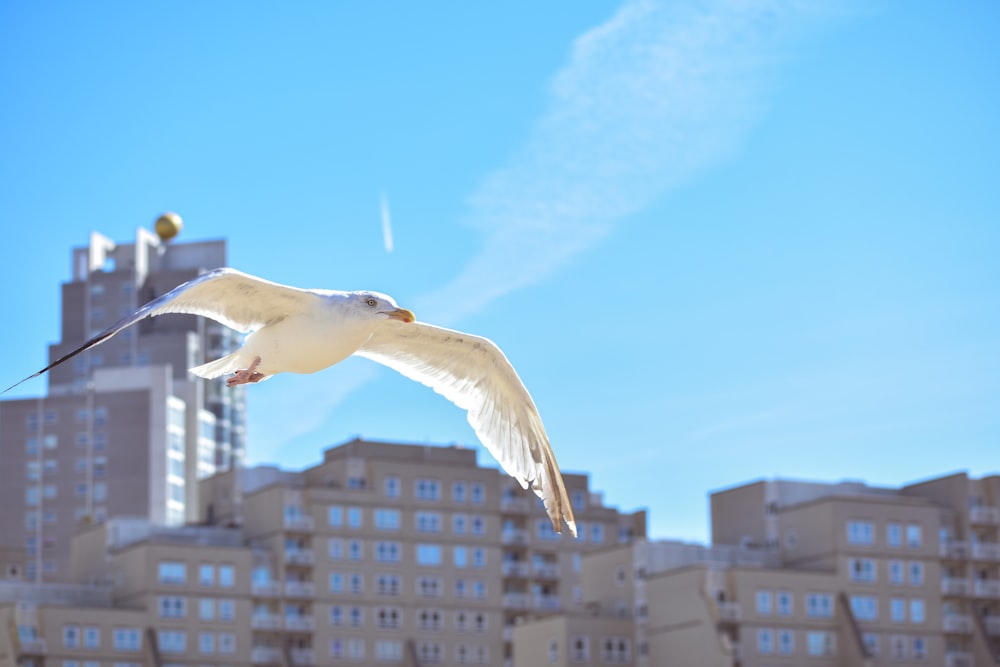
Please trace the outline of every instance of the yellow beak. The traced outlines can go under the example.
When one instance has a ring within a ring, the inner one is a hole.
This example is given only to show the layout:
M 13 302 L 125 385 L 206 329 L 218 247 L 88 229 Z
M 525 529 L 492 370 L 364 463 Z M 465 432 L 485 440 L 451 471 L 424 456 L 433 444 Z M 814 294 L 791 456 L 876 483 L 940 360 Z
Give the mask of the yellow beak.
M 386 313 L 389 318 L 398 320 L 407 323 L 411 323 L 415 321 L 415 316 L 413 312 L 404 308 L 398 308 L 394 310 Z

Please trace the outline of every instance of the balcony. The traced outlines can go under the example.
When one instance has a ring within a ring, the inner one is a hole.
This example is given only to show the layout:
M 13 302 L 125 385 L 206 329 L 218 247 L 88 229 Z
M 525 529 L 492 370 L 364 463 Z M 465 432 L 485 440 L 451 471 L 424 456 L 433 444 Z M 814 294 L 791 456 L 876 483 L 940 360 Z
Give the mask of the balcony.
M 272 614 L 254 613 L 251 618 L 251 627 L 255 630 L 277 630 L 282 628 L 282 618 L 277 614 Z
M 1000 525 L 1000 507 L 990 506 L 977 506 L 970 508 L 969 517 L 971 523 L 977 524 Z
M 560 569 L 558 563 L 534 563 L 534 572 L 536 577 L 544 579 L 560 579 Z
M 289 581 L 285 583 L 285 593 L 286 597 L 295 598 L 310 598 L 315 597 L 315 588 L 314 584 L 310 582 Z
M 971 616 L 962 614 L 948 614 L 943 617 L 942 627 L 945 633 L 967 634 L 973 632 L 973 624 Z
M 291 632 L 314 632 L 316 627 L 315 617 L 306 615 L 289 615 L 284 618 L 285 629 Z
M 528 543 L 528 532 L 522 529 L 504 529 L 501 534 L 501 540 L 503 545 L 522 545 Z
M 313 517 L 304 515 L 288 516 L 284 516 L 284 527 L 286 531 L 297 532 L 313 532 L 315 527 L 315 522 Z
M 971 594 L 972 587 L 968 579 L 949 577 L 943 577 L 941 580 L 941 591 L 942 595 L 951 596 L 967 596 Z
M 987 635 L 1000 637 L 1000 616 L 991 616 L 983 619 L 983 620 Z
M 717 605 L 720 621 L 728 623 L 734 623 L 739 621 L 742 615 L 740 602 L 719 602 Z
M 274 647 L 258 646 L 251 649 L 251 663 L 254 665 L 273 665 L 280 664 L 281 660 L 281 652 L 279 648 Z
M 281 590 L 281 585 L 277 582 L 254 582 L 251 588 L 252 596 L 259 598 L 275 598 L 280 596 Z
M 981 579 L 974 582 L 973 589 L 973 595 L 977 597 L 981 597 L 1000 598 L 1000 580 Z
M 502 573 L 504 577 L 515 577 L 526 578 L 530 577 L 531 571 L 530 565 L 526 562 L 514 561 L 507 561 L 502 563 Z
M 973 656 L 970 652 L 956 651 L 949 651 L 945 653 L 945 667 L 974 667 L 974 660 Z
M 559 595 L 535 595 L 533 600 L 535 609 L 550 610 L 557 610 L 561 607 Z
M 530 600 L 528 593 L 504 593 L 502 599 L 502 606 L 506 608 L 521 609 L 528 609 Z
M 316 665 L 316 654 L 314 649 L 291 649 L 291 664 L 295 666 L 307 666 Z
M 514 497 L 512 498 L 502 498 L 500 507 L 501 511 L 507 513 L 527 513 L 531 511 L 532 502 L 526 498 Z
M 39 655 L 45 655 L 47 651 L 46 639 L 36 638 L 34 639 L 24 639 L 20 640 L 19 645 L 21 654 L 34 656 Z
M 971 550 L 972 559 L 979 561 L 1000 561 L 1000 543 L 991 542 L 973 544 Z
M 293 549 L 285 551 L 285 563 L 288 565 L 313 566 L 315 563 L 315 552 L 311 549 Z
M 941 541 L 939 548 L 941 558 L 962 560 L 967 559 L 969 552 L 967 543 L 963 541 Z

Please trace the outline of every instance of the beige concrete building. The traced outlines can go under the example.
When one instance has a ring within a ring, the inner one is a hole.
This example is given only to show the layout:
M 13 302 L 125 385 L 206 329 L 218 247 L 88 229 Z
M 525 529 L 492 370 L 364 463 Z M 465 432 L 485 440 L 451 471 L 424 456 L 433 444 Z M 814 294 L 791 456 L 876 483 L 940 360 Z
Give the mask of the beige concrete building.
M 222 382 L 208 382 L 188 376 L 187 368 L 236 348 L 237 335 L 219 324 L 190 316 L 172 315 L 149 319 L 46 373 L 47 390 L 44 396 L 0 401 L 0 445 L 6 463 L 0 471 L 0 534 L 6 547 L 24 549 L 22 562 L 13 564 L 26 580 L 68 581 L 70 537 L 82 521 L 100 521 L 119 514 L 146 516 L 153 522 L 178 525 L 197 519 L 197 479 L 242 462 L 245 425 L 245 388 L 226 388 Z M 50 346 L 49 358 L 52 362 L 155 296 L 207 270 L 226 265 L 226 244 L 223 240 L 168 244 L 147 230 L 138 229 L 134 243 L 116 243 L 94 232 L 87 246 L 72 249 L 71 280 L 62 285 L 61 340 Z
M 875 488 L 858 483 L 824 484 L 780 480 L 756 482 L 711 494 L 713 540 L 715 547 L 641 540 L 599 551 L 584 558 L 581 577 L 586 610 L 527 622 L 514 630 L 517 665 L 618 665 L 696 667 L 855 666 L 889 664 L 958 667 L 992 667 L 1000 662 L 1000 476 L 974 479 L 958 474 L 896 489 Z
M 326 451 L 322 463 L 298 473 L 263 467 L 224 472 L 201 482 L 201 512 L 213 525 L 156 528 L 144 520 L 117 518 L 85 528 L 73 538 L 71 577 L 77 588 L 33 588 L 41 598 L 24 605 L 24 592 L 7 593 L 8 605 L 0 604 L 0 665 L 25 664 L 82 667 L 138 665 L 432 665 L 513 665 L 512 629 L 523 618 L 582 608 L 580 573 L 582 555 L 645 536 L 645 511 L 626 515 L 604 505 L 582 474 L 564 475 L 580 530 L 580 540 L 556 534 L 539 503 L 498 469 L 477 466 L 475 449 L 353 441 Z M 232 491 L 237 485 L 242 495 L 239 512 Z

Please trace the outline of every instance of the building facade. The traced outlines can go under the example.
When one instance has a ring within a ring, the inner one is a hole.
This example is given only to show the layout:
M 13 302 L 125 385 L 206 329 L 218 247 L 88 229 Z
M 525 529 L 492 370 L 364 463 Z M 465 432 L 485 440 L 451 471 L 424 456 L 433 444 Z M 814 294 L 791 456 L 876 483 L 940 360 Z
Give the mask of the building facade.
M 245 389 L 190 377 L 186 369 L 236 348 L 237 335 L 221 325 L 192 316 L 168 315 L 146 320 L 46 373 L 47 393 L 38 397 L 0 401 L 0 447 L 7 463 L 0 472 L 0 550 L 22 550 L 21 564 L 8 559 L 7 567 L 20 567 L 26 580 L 68 581 L 70 538 L 82 521 L 99 521 L 121 513 L 144 516 L 157 523 L 179 525 L 197 518 L 197 479 L 242 464 L 245 435 Z M 62 285 L 61 339 L 48 349 L 51 363 L 152 298 L 203 272 L 226 264 L 225 240 L 167 244 L 149 231 L 139 228 L 134 243 L 116 243 L 94 232 L 88 246 L 72 250 L 72 279 Z
M 322 463 L 297 473 L 264 466 L 226 471 L 202 480 L 199 500 L 204 526 L 154 527 L 145 520 L 117 518 L 81 530 L 73 540 L 71 580 L 85 590 L 103 591 L 107 603 L 86 609 L 43 602 L 6 606 L 13 630 L 0 643 L 10 645 L 11 660 L 47 660 L 46 664 L 81 667 L 122 665 L 275 665 L 381 664 L 420 665 L 514 665 L 511 636 L 523 618 L 582 608 L 580 572 L 584 554 L 645 536 L 645 511 L 626 514 L 604 505 L 583 474 L 564 475 L 580 530 L 580 539 L 555 533 L 541 505 L 500 470 L 477 466 L 477 450 L 355 440 L 325 451 Z M 89 635 L 99 647 L 89 654 L 74 642 Z
M 870 487 L 859 483 L 822 484 L 782 480 L 757 482 L 714 493 L 711 497 L 713 547 L 644 541 L 604 549 L 584 558 L 581 577 L 586 610 L 528 622 L 515 629 L 515 654 L 522 665 L 593 665 L 769 667 L 781 666 L 942 665 L 949 667 L 996 667 L 1000 657 L 1000 476 L 977 479 L 957 474 L 895 489 Z

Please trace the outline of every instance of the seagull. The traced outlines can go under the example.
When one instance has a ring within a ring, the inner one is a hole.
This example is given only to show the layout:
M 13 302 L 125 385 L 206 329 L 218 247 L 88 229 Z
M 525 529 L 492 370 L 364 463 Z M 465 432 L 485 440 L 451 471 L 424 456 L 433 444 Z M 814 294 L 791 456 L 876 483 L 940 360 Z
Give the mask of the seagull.
M 532 398 L 503 352 L 489 339 L 416 321 L 413 313 L 388 296 L 378 292 L 305 289 L 282 285 L 229 268 L 220 268 L 205 273 L 156 298 L 38 372 L 5 389 L 0 395 L 97 345 L 146 318 L 169 313 L 202 315 L 245 334 L 243 345 L 233 353 L 190 369 L 192 374 L 209 380 L 228 373 L 227 386 L 257 383 L 279 373 L 315 373 L 356 355 L 378 362 L 430 388 L 464 410 L 478 437 L 507 473 L 526 489 L 530 488 L 541 499 L 556 532 L 561 532 L 563 519 L 574 538 L 577 534 L 571 503 L 540 416 Z

